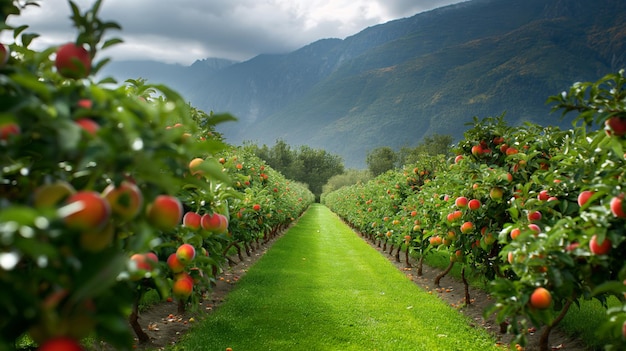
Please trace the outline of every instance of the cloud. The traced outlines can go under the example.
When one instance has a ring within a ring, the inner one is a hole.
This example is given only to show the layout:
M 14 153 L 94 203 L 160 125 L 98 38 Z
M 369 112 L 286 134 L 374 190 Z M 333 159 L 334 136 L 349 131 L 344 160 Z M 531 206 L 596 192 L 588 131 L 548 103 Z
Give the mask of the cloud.
M 345 38 L 370 26 L 453 3 L 462 1 L 460 0 L 255 0 L 158 0 L 103 0 L 100 16 L 103 20 L 116 22 L 122 26 L 122 32 L 110 32 L 112 36 L 121 37 L 125 43 L 104 51 L 104 56 L 111 56 L 117 59 L 148 59 L 186 64 L 207 57 L 216 57 L 245 60 L 262 53 L 282 53 L 291 51 L 322 38 Z M 10 19 L 9 24 L 29 24 L 32 31 L 43 35 L 33 45 L 44 47 L 74 40 L 76 33 L 69 20 L 70 10 L 66 0 L 45 0 L 40 3 L 41 7 L 28 8 L 19 19 Z M 83 11 L 93 4 L 93 0 L 74 0 Z

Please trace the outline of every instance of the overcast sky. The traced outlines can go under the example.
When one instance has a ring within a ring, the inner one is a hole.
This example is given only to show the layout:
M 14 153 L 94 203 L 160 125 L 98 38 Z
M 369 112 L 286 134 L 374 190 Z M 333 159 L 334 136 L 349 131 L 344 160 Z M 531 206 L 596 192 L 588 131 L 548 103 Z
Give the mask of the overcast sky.
M 122 38 L 125 42 L 103 52 L 103 56 L 111 57 L 115 60 L 134 59 L 148 59 L 188 65 L 199 59 L 210 57 L 226 58 L 243 61 L 262 53 L 282 53 L 292 51 L 319 39 L 328 38 L 345 38 L 373 25 L 404 17 L 409 17 L 417 13 L 454 3 L 462 0 L 173 0 L 103 0 L 100 17 L 104 20 L 118 22 L 123 30 L 110 33 Z M 28 24 L 30 31 L 43 35 L 33 42 L 33 47 L 37 49 L 74 40 L 76 33 L 70 22 L 70 10 L 67 0 L 41 0 L 41 7 L 29 7 L 19 18 L 9 19 L 10 25 Z M 84 12 L 94 0 L 74 0 Z

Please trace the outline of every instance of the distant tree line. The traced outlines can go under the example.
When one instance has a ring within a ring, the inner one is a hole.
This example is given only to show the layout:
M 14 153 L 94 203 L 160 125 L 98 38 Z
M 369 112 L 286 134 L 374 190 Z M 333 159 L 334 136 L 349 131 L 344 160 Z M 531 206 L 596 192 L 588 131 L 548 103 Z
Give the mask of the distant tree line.
M 391 147 L 385 146 L 376 148 L 368 152 L 366 159 L 367 170 L 350 169 L 346 171 L 341 157 L 330 153 L 322 149 L 314 149 L 308 146 L 301 146 L 294 149 L 283 140 L 278 139 L 273 147 L 265 145 L 260 146 L 247 142 L 244 147 L 263 160 L 274 169 L 282 173 L 286 178 L 307 184 L 310 190 L 315 194 L 318 202 L 322 194 L 350 185 L 360 182 L 365 182 L 387 171 L 414 163 L 423 155 L 437 155 L 442 154 L 447 157 L 451 156 L 452 137 L 448 135 L 436 135 L 425 137 L 422 142 L 415 147 L 403 147 L 398 151 L 394 151 Z

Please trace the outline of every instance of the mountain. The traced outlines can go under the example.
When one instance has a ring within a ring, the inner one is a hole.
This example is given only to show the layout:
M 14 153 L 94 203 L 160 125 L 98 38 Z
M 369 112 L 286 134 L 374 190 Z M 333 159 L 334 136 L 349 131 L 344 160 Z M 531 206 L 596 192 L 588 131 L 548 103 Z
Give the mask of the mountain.
M 344 39 L 323 39 L 286 54 L 260 55 L 247 61 L 216 67 L 172 67 L 171 72 L 161 68 L 158 79 L 178 79 L 173 87 L 180 90 L 195 106 L 206 111 L 231 112 L 240 120 L 220 127 L 229 142 L 236 144 L 247 141 L 270 145 L 281 138 L 291 145 L 307 145 L 341 155 L 347 167 L 364 168 L 366 152 L 380 146 L 415 146 L 424 137 L 434 133 L 451 135 L 456 139 L 461 138 L 472 118 L 504 115 L 509 124 L 516 125 L 529 121 L 546 125 L 571 126 L 571 119 L 561 119 L 559 114 L 552 114 L 545 102 L 550 95 L 558 94 L 577 81 L 593 81 L 626 66 L 626 1 L 608 0 L 471 0 L 371 27 Z

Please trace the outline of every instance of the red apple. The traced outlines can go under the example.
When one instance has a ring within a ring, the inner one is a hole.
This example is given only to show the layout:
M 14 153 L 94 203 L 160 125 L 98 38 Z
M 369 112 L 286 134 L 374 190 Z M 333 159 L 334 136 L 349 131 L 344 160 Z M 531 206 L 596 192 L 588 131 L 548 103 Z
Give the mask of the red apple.
M 540 211 L 529 211 L 527 214 L 527 219 L 531 222 L 541 221 L 542 215 Z
M 170 269 L 173 273 L 179 273 L 183 271 L 185 267 L 179 260 L 177 257 L 176 253 L 171 253 L 167 260 L 167 264 Z
M 190 211 L 184 214 L 182 221 L 183 221 L 183 226 L 186 227 L 196 230 L 200 228 L 201 226 L 201 222 L 202 216 L 196 212 Z
M 93 103 L 90 99 L 82 99 L 78 100 L 76 105 L 80 108 L 87 109 L 92 109 Z
M 83 349 L 79 343 L 79 342 L 75 340 L 68 337 L 57 337 L 44 341 L 37 350 L 40 351 L 83 351 Z
M 107 200 L 110 205 L 114 215 L 123 220 L 127 221 L 133 219 L 141 210 L 143 203 L 143 194 L 136 184 L 130 181 L 126 180 L 122 181 L 117 187 L 113 184 L 108 185 L 103 191 L 102 195 Z
M 151 224 L 152 224 L 157 228 L 164 231 L 168 231 L 173 229 L 181 222 L 183 214 L 183 206 L 179 199 L 175 197 L 167 195 L 159 195 L 154 200 L 147 208 L 147 216 Z
M 462 197 L 457 197 L 455 201 L 455 205 L 460 208 L 462 208 L 467 207 L 468 203 L 468 199 L 466 197 L 460 196 Z
M 606 120 L 605 123 L 607 134 L 612 135 L 619 137 L 626 135 L 626 119 L 618 116 L 613 116 Z
M 536 234 L 539 234 L 541 232 L 541 228 L 538 225 L 534 224 L 530 224 L 529 223 L 528 228 Z
M 218 213 L 208 213 L 201 216 L 201 225 L 203 229 L 212 232 L 216 232 L 220 226 L 220 218 Z
M 508 147 L 505 152 L 507 156 L 512 155 L 514 155 L 518 153 L 518 150 L 517 149 L 512 147 Z
M 626 218 L 626 214 L 624 211 L 623 203 L 623 199 L 624 195 L 623 194 L 619 196 L 617 196 L 612 198 L 610 202 L 610 208 L 612 213 L 615 217 L 622 218 Z
M 9 55 L 10 57 L 10 52 L 7 46 L 3 44 L 0 43 L 0 67 L 3 67 L 8 61 Z
M 510 235 L 513 240 L 514 240 L 521 234 L 521 230 L 519 228 L 515 228 L 511 230 Z
M 611 241 L 607 238 L 606 238 L 600 243 L 598 238 L 595 234 L 591 239 L 589 243 L 589 247 L 591 252 L 596 255 L 602 255 L 607 254 L 610 250 L 612 246 L 612 245 Z
M 64 77 L 78 79 L 88 76 L 91 70 L 91 58 L 89 53 L 85 48 L 74 43 L 69 43 L 59 47 L 56 53 L 55 65 L 59 73 Z
M 74 122 L 78 125 L 89 134 L 91 135 L 95 135 L 99 129 L 100 127 L 98 123 L 97 123 L 93 120 L 89 118 L 81 118 L 77 120 Z
M 481 207 L 481 203 L 480 201 L 476 199 L 473 199 L 468 202 L 468 208 L 471 210 L 477 210 Z
M 7 140 L 12 136 L 21 134 L 21 130 L 20 126 L 16 123 L 12 122 L 6 122 L 0 125 L 0 140 Z
M 182 275 L 177 278 L 174 282 L 172 288 L 172 294 L 176 297 L 180 299 L 187 299 L 191 294 L 193 290 L 193 279 L 187 275 Z
M 465 234 L 472 232 L 474 229 L 474 225 L 472 222 L 468 221 L 463 223 L 460 228 L 461 232 Z
M 186 243 L 179 246 L 176 251 L 176 256 L 180 262 L 184 265 L 188 264 L 195 258 L 196 252 L 195 248 L 190 244 Z
M 464 158 L 463 155 L 457 155 L 454 160 L 455 163 L 458 163 Z
M 84 231 L 80 233 L 80 244 L 83 249 L 90 252 L 98 252 L 103 250 L 111 245 L 114 239 L 115 235 L 115 227 L 112 221 L 109 221 L 102 230 L 90 230 Z
M 585 191 L 580 192 L 577 198 L 578 205 L 581 207 L 583 207 L 594 194 L 594 192 L 592 191 L 587 190 Z
M 259 204 L 254 204 L 253 206 L 253 210 L 256 211 L 260 211 L 261 207 Z
M 546 289 L 542 287 L 537 287 L 533 292 L 530 297 L 530 306 L 537 309 L 546 309 L 550 307 L 552 301 L 552 297 L 550 292 Z
M 109 203 L 98 193 L 91 191 L 79 191 L 69 196 L 65 202 L 66 205 L 59 209 L 60 214 L 67 226 L 73 229 L 84 231 L 93 230 L 101 230 L 110 218 L 111 210 Z
M 483 148 L 479 145 L 475 145 L 471 147 L 471 152 L 474 156 L 479 157 L 483 154 Z
M 541 190 L 538 195 L 537 198 L 538 200 L 543 201 L 547 201 L 550 197 L 549 192 L 546 190 Z

